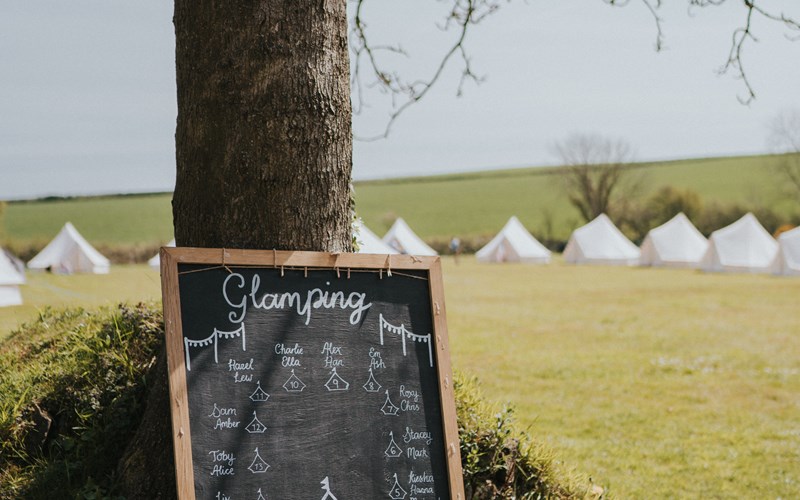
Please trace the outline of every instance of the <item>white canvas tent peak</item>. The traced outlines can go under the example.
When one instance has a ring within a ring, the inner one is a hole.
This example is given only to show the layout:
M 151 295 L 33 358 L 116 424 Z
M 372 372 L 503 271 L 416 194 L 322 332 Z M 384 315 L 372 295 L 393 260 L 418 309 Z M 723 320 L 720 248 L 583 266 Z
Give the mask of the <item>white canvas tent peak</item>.
M 23 281 L 25 278 L 25 272 L 26 266 L 24 262 L 15 255 L 8 250 L 4 248 L 3 252 L 8 259 L 16 270 L 21 277 L 22 275 Z
M 359 220 L 354 226 L 354 231 L 359 248 L 357 253 L 370 254 L 398 254 L 397 251 L 385 243 Z
M 752 213 L 748 213 L 740 219 L 726 227 L 713 232 L 709 239 L 709 246 L 701 262 L 700 268 L 705 271 L 716 272 L 745 272 L 752 273 L 769 272 L 772 264 L 778 252 L 778 244 L 775 240 L 761 225 Z
M 436 251 L 429 246 L 417 235 L 413 231 L 405 221 L 401 218 L 397 218 L 387 233 L 381 240 L 399 252 L 404 254 L 424 256 L 434 256 L 438 255 Z
M 551 252 L 530 234 L 516 216 L 512 216 L 496 236 L 476 253 L 476 259 L 480 262 L 514 262 L 537 263 L 545 264 L 550 262 Z
M 698 267 L 700 262 L 708 247 L 708 241 L 697 229 L 683 212 L 681 212 L 665 223 L 649 231 L 641 246 L 641 257 L 640 264 L 644 266 L 669 267 Z
M 782 233 L 778 238 L 779 249 L 772 265 L 772 272 L 779 275 L 794 276 L 800 276 L 800 226 L 789 231 Z
M 628 239 L 622 233 L 605 214 L 601 214 L 593 220 L 573 232 L 564 251 L 563 255 L 566 262 L 580 264 L 636 265 L 639 261 L 640 249 Z
M 25 283 L 25 275 L 19 271 L 12 260 L 4 250 L 0 249 L 0 307 L 19 305 L 23 303 L 19 286 Z
M 110 262 L 95 249 L 82 237 L 71 223 L 67 222 L 55 238 L 38 254 L 27 263 L 30 269 L 50 270 L 55 273 L 65 274 L 78 273 L 86 273 L 105 274 L 109 272 Z
M 148 265 L 155 269 L 160 269 L 160 252 L 148 260 Z M 164 246 L 169 247 L 176 247 L 176 242 L 174 238 Z

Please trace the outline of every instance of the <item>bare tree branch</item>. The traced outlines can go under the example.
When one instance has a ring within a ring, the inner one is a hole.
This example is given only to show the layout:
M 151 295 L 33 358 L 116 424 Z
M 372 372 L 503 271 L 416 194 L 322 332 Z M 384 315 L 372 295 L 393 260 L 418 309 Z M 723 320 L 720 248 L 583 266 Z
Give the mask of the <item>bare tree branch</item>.
M 773 118 L 769 125 L 768 144 L 774 152 L 785 155 L 779 161 L 776 168 L 779 174 L 782 187 L 787 189 L 791 196 L 800 199 L 800 108 L 785 110 Z
M 718 69 L 718 74 L 725 74 L 732 70 L 743 83 L 746 93 L 746 97 L 737 97 L 742 104 L 749 104 L 756 97 L 755 90 L 748 77 L 743 60 L 744 49 L 749 42 L 759 42 L 752 30 L 754 14 L 768 20 L 782 24 L 791 32 L 800 32 L 800 23 L 782 12 L 776 13 L 756 5 L 757 0 L 741 0 L 746 10 L 743 25 L 734 30 L 727 59 L 722 67 Z M 664 35 L 662 28 L 663 21 L 658 12 L 662 5 L 662 0 L 641 0 L 652 15 L 656 25 L 656 50 L 663 49 Z M 688 6 L 690 13 L 693 8 L 717 7 L 725 4 L 727 0 L 688 0 Z M 623 7 L 629 4 L 631 0 L 601 0 L 605 3 L 612 6 Z M 794 35 L 787 34 L 787 40 L 796 41 L 800 40 L 800 34 Z
M 354 113 L 360 112 L 364 106 L 363 92 L 365 88 L 378 88 L 383 92 L 392 96 L 393 109 L 389 116 L 383 133 L 370 137 L 358 137 L 359 140 L 370 141 L 386 138 L 389 134 L 394 123 L 406 109 L 424 98 L 432 87 L 438 82 L 451 59 L 459 58 L 463 67 L 456 95 L 462 95 L 464 86 L 467 81 L 479 83 L 483 80 L 474 72 L 465 48 L 465 41 L 470 27 L 479 23 L 500 8 L 500 0 L 452 0 L 452 6 L 441 28 L 444 32 L 453 27 L 457 28 L 458 35 L 455 41 L 443 55 L 430 78 L 408 82 L 395 72 L 384 69 L 375 55 L 380 52 L 406 53 L 399 47 L 387 46 L 372 46 L 368 39 L 362 9 L 365 0 L 358 0 L 351 30 L 351 45 L 355 58 L 352 80 L 352 85 L 356 90 L 357 102 L 354 106 Z M 363 81 L 365 71 L 369 72 L 374 79 L 367 84 Z M 364 69 L 364 63 L 369 69 Z
M 657 34 L 656 33 L 655 47 L 656 51 L 661 51 L 664 46 L 664 33 L 662 27 L 663 20 L 658 13 L 658 9 L 662 6 L 662 0 L 640 0 L 650 12 L 655 23 Z M 614 7 L 626 7 L 630 2 L 630 0 L 601 0 L 605 3 Z
M 451 6 L 440 28 L 443 32 L 454 28 L 458 31 L 455 40 L 442 55 L 430 78 L 408 81 L 396 71 L 384 67 L 380 57 L 381 53 L 409 56 L 400 45 L 375 45 L 369 41 L 363 10 L 366 0 L 353 0 L 356 5 L 350 33 L 352 51 L 354 56 L 352 80 L 355 96 L 353 107 L 354 113 L 359 114 L 365 109 L 365 89 L 376 89 L 391 98 L 392 106 L 383 132 L 371 137 L 355 137 L 363 141 L 373 141 L 388 137 L 395 122 L 412 105 L 422 100 L 441 78 L 448 64 L 454 59 L 459 60 L 462 67 L 456 94 L 461 96 L 468 80 L 479 84 L 483 79 L 474 72 L 465 45 L 466 39 L 471 27 L 481 22 L 500 8 L 502 0 L 446 0 Z M 732 72 L 743 82 L 746 93 L 746 97 L 737 97 L 744 105 L 756 98 L 755 90 L 745 69 L 744 54 L 746 46 L 751 42 L 759 42 L 753 31 L 754 18 L 758 17 L 783 25 L 789 32 L 785 37 L 791 41 L 800 41 L 800 22 L 782 12 L 775 12 L 755 4 L 758 0 L 740 0 L 745 8 L 743 24 L 732 32 L 728 57 L 717 73 L 724 74 Z M 655 48 L 658 52 L 665 47 L 665 34 L 660 10 L 664 4 L 663 0 L 636 0 L 646 8 L 652 17 L 656 27 Z M 687 0 L 690 14 L 693 9 L 721 6 L 729 0 Z M 606 4 L 615 7 L 624 7 L 631 4 L 631 0 L 600 0 Z

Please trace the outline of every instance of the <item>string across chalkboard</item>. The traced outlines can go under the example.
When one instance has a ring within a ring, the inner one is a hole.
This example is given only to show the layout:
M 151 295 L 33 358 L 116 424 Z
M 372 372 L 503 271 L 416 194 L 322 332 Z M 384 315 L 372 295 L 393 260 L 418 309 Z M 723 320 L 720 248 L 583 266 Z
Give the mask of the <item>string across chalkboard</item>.
M 463 493 L 439 262 L 438 258 L 393 256 L 389 273 L 384 256 L 298 252 L 271 252 L 162 248 L 162 272 L 179 494 L 180 498 L 349 499 L 428 499 L 463 498 Z

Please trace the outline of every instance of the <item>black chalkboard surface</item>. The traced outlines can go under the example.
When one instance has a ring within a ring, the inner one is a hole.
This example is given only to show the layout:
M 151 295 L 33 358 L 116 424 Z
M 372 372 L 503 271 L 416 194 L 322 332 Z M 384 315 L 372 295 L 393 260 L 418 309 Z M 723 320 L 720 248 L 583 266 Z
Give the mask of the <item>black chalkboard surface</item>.
M 273 500 L 424 499 L 463 498 L 438 257 L 336 255 L 304 252 L 269 252 L 170 248 L 161 251 L 170 371 L 180 498 Z

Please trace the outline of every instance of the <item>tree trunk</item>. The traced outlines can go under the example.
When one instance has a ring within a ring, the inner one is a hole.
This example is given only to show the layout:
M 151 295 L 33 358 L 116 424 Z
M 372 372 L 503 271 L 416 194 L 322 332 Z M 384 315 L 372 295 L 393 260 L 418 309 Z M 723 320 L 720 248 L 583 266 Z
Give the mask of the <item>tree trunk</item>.
M 351 249 L 351 209 L 350 180 L 352 160 L 352 141 L 346 8 L 346 0 L 218 2 L 175 0 L 175 14 L 178 115 L 176 137 L 177 180 L 173 203 L 175 237 L 179 246 L 346 251 Z
M 346 8 L 346 0 L 272 0 L 220 2 L 175 0 L 175 16 L 178 113 L 176 136 L 177 179 L 173 202 L 174 229 L 178 246 L 336 251 L 352 251 L 351 226 L 352 202 L 350 190 L 352 143 Z M 155 379 L 140 427 L 118 467 L 119 492 L 131 498 L 173 498 L 176 492 L 164 354 L 148 376 Z

